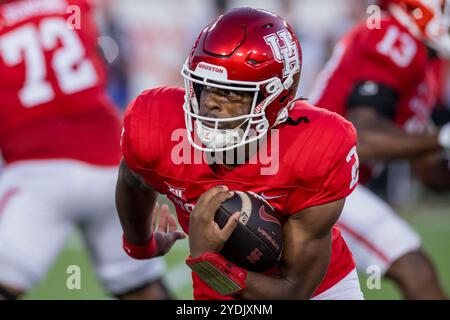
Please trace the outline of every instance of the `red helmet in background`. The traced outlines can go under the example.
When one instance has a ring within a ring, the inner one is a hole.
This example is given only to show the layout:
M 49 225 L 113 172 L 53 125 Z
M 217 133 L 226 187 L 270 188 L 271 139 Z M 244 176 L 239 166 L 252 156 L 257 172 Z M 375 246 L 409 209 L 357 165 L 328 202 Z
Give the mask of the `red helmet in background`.
M 420 39 L 426 44 L 437 51 L 441 56 L 450 57 L 450 0 L 382 0 L 380 5 L 386 7 L 391 14 L 401 23 L 410 30 L 410 32 Z
M 202 31 L 182 69 L 182 74 L 185 79 L 186 94 L 184 108 L 189 139 L 195 148 L 206 151 L 226 151 L 260 139 L 274 126 L 286 120 L 289 106 L 296 94 L 300 76 L 302 59 L 300 45 L 291 27 L 280 17 L 268 11 L 251 8 L 236 8 L 215 19 Z M 245 91 L 254 95 L 250 113 L 239 117 L 227 118 L 208 118 L 199 115 L 199 97 L 202 85 L 228 90 Z M 243 121 L 244 126 L 240 125 L 241 130 L 219 130 L 220 123 L 238 120 Z M 194 133 L 196 133 L 202 144 L 194 143 Z M 215 124 L 214 128 L 204 125 L 203 121 Z

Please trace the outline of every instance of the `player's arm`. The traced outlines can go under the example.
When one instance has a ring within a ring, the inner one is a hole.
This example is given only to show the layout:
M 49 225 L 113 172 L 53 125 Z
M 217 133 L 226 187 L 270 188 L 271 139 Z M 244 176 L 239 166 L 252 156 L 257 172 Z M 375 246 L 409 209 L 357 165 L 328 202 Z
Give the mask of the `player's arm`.
M 139 167 L 151 168 L 152 159 L 158 154 L 158 148 L 152 144 L 153 140 L 146 138 L 158 135 L 149 131 L 155 128 L 146 126 L 150 121 L 146 120 L 153 118 L 152 107 L 155 103 L 155 90 L 147 90 L 133 100 L 127 108 L 124 117 L 121 144 L 123 159 L 120 165 L 118 179 L 116 187 L 116 207 L 124 233 L 123 238 L 123 245 L 125 252 L 132 257 L 138 259 L 146 259 L 162 255 L 168 252 L 176 240 L 184 238 L 185 234 L 177 231 L 176 219 L 170 214 L 167 204 L 159 207 L 156 201 L 158 194 L 154 188 L 137 173 Z M 158 219 L 158 225 L 155 224 Z
M 141 178 L 135 173 L 130 170 L 123 159 L 120 165 L 118 178 L 116 188 L 116 204 L 117 210 L 124 233 L 125 238 L 132 243 L 139 245 L 143 245 L 150 239 L 151 233 L 150 227 L 152 218 L 151 214 L 157 201 L 158 193 L 149 186 L 143 182 Z
M 398 103 L 396 93 L 391 89 L 378 84 L 378 94 L 370 96 L 364 96 L 360 94 L 363 84 L 355 86 L 349 100 L 349 107 L 348 118 L 353 124 L 357 130 L 358 134 L 358 154 L 363 161 L 374 160 L 411 159 L 415 157 L 424 155 L 428 153 L 441 150 L 444 146 L 443 135 L 449 135 L 450 133 L 446 132 L 441 133 L 411 134 L 396 126 L 392 120 L 395 108 Z
M 170 213 L 167 205 L 163 205 L 160 209 L 156 201 L 159 194 L 145 183 L 141 177 L 129 169 L 123 159 L 120 165 L 118 179 L 116 189 L 116 207 L 124 233 L 123 238 L 123 245 L 126 252 L 132 257 L 136 259 L 146 259 L 163 255 L 169 251 L 175 241 L 185 238 L 185 234 L 177 231 L 177 227 L 175 219 Z M 159 215 L 158 227 L 156 227 L 156 215 Z
M 325 276 L 330 261 L 332 237 L 331 230 L 341 213 L 344 203 L 343 199 L 305 209 L 291 216 L 285 224 L 283 229 L 284 249 L 280 272 L 274 276 L 270 276 L 259 273 L 248 272 L 229 263 L 221 256 L 216 254 L 231 235 L 238 222 L 239 212 L 232 215 L 223 229 L 219 229 L 214 220 L 214 215 L 221 203 L 233 196 L 233 192 L 228 191 L 226 187 L 217 186 L 207 191 L 200 198 L 190 218 L 190 257 L 187 262 L 194 271 L 215 290 L 222 294 L 226 292 L 234 293 L 239 292 L 239 298 L 246 299 L 309 299 Z
M 437 153 L 432 153 L 425 156 L 416 158 L 411 161 L 411 165 L 413 173 L 419 178 L 424 185 L 434 191 L 439 192 L 444 192 L 450 190 L 450 162 L 449 158 L 444 156 L 443 152 L 435 152 Z
M 282 259 L 282 266 L 277 276 L 269 276 L 259 273 L 248 272 L 246 283 L 246 287 L 241 294 L 242 299 L 309 299 L 322 281 L 327 271 L 331 255 L 332 228 L 340 216 L 345 200 L 344 199 L 306 209 L 290 217 L 284 226 L 284 251 Z

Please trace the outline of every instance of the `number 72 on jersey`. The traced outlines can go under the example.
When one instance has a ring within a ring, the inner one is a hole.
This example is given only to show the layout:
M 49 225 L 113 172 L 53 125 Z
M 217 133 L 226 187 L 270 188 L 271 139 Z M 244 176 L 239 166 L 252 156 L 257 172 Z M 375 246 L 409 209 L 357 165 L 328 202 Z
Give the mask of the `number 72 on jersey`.
M 44 18 L 38 25 L 30 23 L 15 29 L 0 37 L 0 55 L 7 66 L 12 67 L 25 63 L 25 78 L 23 86 L 19 91 L 19 98 L 24 107 L 31 108 L 52 101 L 55 97 L 55 91 L 48 79 L 48 71 L 53 70 L 58 86 L 63 94 L 69 95 L 95 86 L 98 82 L 98 76 L 93 64 L 90 60 L 85 58 L 85 49 L 76 31 L 68 27 L 64 18 L 58 17 Z M 54 50 L 49 67 L 47 66 L 45 53 Z

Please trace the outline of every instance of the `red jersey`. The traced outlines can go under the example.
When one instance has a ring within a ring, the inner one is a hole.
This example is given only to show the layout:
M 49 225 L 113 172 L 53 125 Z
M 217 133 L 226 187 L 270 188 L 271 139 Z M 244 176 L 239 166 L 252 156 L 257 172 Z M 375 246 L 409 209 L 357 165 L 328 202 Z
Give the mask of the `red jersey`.
M 116 165 L 120 158 L 120 149 L 119 145 L 121 125 L 119 114 L 108 99 L 105 92 L 105 72 L 102 59 L 98 51 L 96 26 L 91 15 L 89 3 L 85 0 L 23 0 L 10 2 L 0 5 L 0 95 L 0 152 L 7 163 L 28 159 L 69 158 L 102 165 Z
M 411 132 L 421 131 L 428 123 L 431 112 L 436 103 L 439 92 L 439 60 L 429 58 L 427 47 L 391 16 L 387 15 L 382 18 L 380 29 L 368 29 L 365 22 L 361 23 L 338 43 L 332 57 L 323 71 L 311 98 L 314 104 L 346 116 L 348 108 L 348 99 L 351 92 L 358 82 L 372 81 L 393 89 L 398 95 L 398 101 L 392 121 Z
M 430 59 L 427 47 L 413 35 L 392 16 L 387 15 L 382 18 L 380 29 L 368 29 L 365 22 L 361 23 L 338 43 L 332 57 L 320 75 L 319 80 L 311 96 L 311 101 L 316 105 L 338 113 L 344 116 L 347 115 L 350 96 L 355 87 L 361 83 L 370 84 L 363 90 L 371 90 L 370 82 L 385 86 L 393 90 L 397 96 L 396 104 L 391 119 L 398 126 L 410 133 L 423 133 L 429 123 L 432 111 L 436 104 L 439 93 L 440 72 L 442 60 L 436 59 Z M 361 169 L 361 181 L 365 183 L 371 180 L 377 171 L 384 167 L 381 163 L 366 163 Z
M 227 185 L 230 190 L 252 191 L 264 197 L 274 208 L 281 221 L 306 208 L 316 206 L 343 198 L 351 193 L 357 181 L 356 135 L 352 125 L 336 114 L 314 107 L 302 102 L 297 102 L 290 115 L 294 120 L 303 117 L 307 120 L 296 125 L 283 124 L 270 133 L 266 141 L 273 163 L 251 160 L 231 170 L 213 171 L 202 157 L 203 153 L 194 149 L 188 141 L 182 107 L 184 102 L 184 89 L 166 87 L 146 91 L 135 99 L 128 108 L 125 115 L 122 142 L 122 150 L 124 158 L 130 169 L 142 176 L 144 180 L 158 192 L 167 196 L 175 205 L 179 222 L 183 230 L 188 233 L 189 217 L 200 195 L 216 185 Z M 347 275 L 355 266 L 352 256 L 336 226 L 333 231 L 332 253 L 330 265 L 326 276 L 315 293 L 317 295 L 331 287 Z M 207 287 L 194 273 L 194 298 L 199 299 L 226 299 Z

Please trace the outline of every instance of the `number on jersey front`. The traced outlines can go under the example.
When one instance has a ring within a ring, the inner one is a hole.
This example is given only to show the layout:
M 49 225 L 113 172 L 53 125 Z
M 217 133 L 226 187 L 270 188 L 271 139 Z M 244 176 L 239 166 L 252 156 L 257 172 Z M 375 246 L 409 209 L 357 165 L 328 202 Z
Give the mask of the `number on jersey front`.
M 0 53 L 7 66 L 14 67 L 24 62 L 26 72 L 23 86 L 19 93 L 19 98 L 24 107 L 31 108 L 54 100 L 55 94 L 54 89 L 47 79 L 47 69 L 45 57 L 45 51 L 55 50 L 52 57 L 51 68 L 55 73 L 59 88 L 65 94 L 72 94 L 95 86 L 99 80 L 92 62 L 84 58 L 85 52 L 84 46 L 75 31 L 67 27 L 65 20 L 61 18 L 47 18 L 42 21 L 38 27 L 32 24 L 25 25 L 8 33 L 0 38 Z M 55 49 L 60 44 L 62 45 Z

